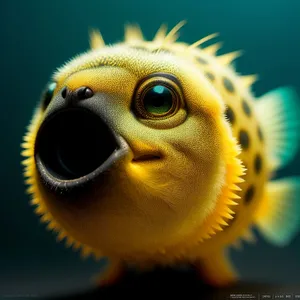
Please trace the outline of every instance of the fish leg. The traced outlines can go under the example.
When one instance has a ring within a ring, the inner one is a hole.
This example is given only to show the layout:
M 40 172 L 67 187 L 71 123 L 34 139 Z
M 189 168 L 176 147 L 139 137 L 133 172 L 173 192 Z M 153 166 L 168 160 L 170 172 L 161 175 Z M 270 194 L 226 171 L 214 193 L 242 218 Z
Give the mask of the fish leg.
M 107 286 L 112 285 L 116 283 L 122 278 L 124 271 L 124 267 L 122 263 L 118 260 L 111 260 L 104 270 L 100 274 L 96 274 L 92 279 L 95 284 L 99 287 Z
M 201 261 L 197 261 L 194 265 L 199 273 L 202 279 L 207 283 L 211 285 L 220 287 L 230 285 L 238 280 L 238 276 L 236 271 L 233 266 L 230 262 L 228 257 L 224 250 L 219 250 L 212 253 L 206 257 L 201 259 Z

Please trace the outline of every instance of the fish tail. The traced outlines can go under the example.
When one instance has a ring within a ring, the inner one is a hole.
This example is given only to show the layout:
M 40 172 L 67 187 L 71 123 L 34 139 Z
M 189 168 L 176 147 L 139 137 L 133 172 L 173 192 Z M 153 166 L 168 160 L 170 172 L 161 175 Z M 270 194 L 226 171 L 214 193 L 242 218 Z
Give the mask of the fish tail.
M 267 93 L 259 98 L 255 106 L 258 119 L 261 127 L 261 131 L 266 145 L 266 154 L 270 171 L 273 172 L 287 165 L 295 156 L 299 148 L 300 140 L 300 98 L 294 89 L 290 87 L 281 87 Z

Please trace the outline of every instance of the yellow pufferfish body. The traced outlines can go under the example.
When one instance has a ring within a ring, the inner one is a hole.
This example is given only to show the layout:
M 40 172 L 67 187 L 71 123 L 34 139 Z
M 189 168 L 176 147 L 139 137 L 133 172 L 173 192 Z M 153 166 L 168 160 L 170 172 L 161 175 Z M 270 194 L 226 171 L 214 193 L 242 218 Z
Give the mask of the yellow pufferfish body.
M 274 172 L 292 160 L 298 148 L 300 123 L 297 94 L 289 87 L 278 88 L 257 99 L 250 90 L 257 76 L 240 76 L 231 65 L 240 52 L 218 55 L 219 43 L 206 47 L 200 46 L 217 35 L 210 35 L 191 45 L 177 41 L 178 31 L 185 22 L 181 22 L 168 33 L 165 26 L 161 27 L 152 41 L 146 41 L 138 26 L 126 26 L 124 42 L 106 46 L 99 32 L 93 31 L 91 35 L 91 50 L 74 58 L 55 73 L 37 108 L 24 139 L 23 149 L 26 182 L 30 185 L 28 192 L 33 195 L 32 204 L 37 205 L 36 211 L 49 228 L 57 231 L 59 240 L 66 238 L 67 244 L 81 249 L 84 255 L 93 254 L 97 257 L 109 257 L 111 266 L 101 278 L 102 283 L 109 281 L 123 268 L 128 265 L 143 269 L 157 265 L 173 265 L 184 262 L 196 266 L 211 284 L 222 285 L 238 280 L 238 275 L 229 261 L 225 250 L 242 240 L 253 241 L 252 226 L 257 226 L 267 239 L 277 245 L 286 245 L 298 233 L 300 218 L 300 206 L 296 198 L 300 188 L 300 178 L 272 179 Z

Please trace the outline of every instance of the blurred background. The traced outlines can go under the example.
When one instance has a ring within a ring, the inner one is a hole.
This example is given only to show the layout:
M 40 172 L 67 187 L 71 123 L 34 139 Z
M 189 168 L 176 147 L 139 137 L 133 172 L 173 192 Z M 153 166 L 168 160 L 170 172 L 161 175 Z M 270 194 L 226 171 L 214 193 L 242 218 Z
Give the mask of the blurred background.
M 47 1 L 31 0 L 27 1 L 11 0 L 0 1 L 1 81 L 1 108 L 0 127 L 2 164 L 0 170 L 1 181 L 0 218 L 0 297 L 4 295 L 34 295 L 67 293 L 90 287 L 90 276 L 101 270 L 102 262 L 96 262 L 91 258 L 83 261 L 77 253 L 56 242 L 54 234 L 45 230 L 45 226 L 39 222 L 28 202 L 29 198 L 24 192 L 20 152 L 20 143 L 33 111 L 43 89 L 53 71 L 67 60 L 88 48 L 88 30 L 93 27 L 100 29 L 107 44 L 122 40 L 124 23 L 129 22 L 139 23 L 147 38 L 151 40 L 161 23 L 167 23 L 171 28 L 184 18 L 188 23 L 181 31 L 181 40 L 191 43 L 206 35 L 220 31 L 220 39 L 225 42 L 223 52 L 242 49 L 246 52 L 236 63 L 239 72 L 245 74 L 259 73 L 260 79 L 254 86 L 254 92 L 258 97 L 271 89 L 285 85 L 293 85 L 300 95 L 300 17 L 300 0 L 253 0 L 249 1 L 231 0 L 200 1 L 194 0 L 151 1 L 95 0 L 57 0 Z M 290 246 L 283 249 L 273 247 L 260 239 L 258 244 L 254 246 L 245 244 L 243 251 L 232 250 L 231 255 L 243 279 L 274 283 L 294 284 L 300 282 L 300 235 Z M 279 174 L 300 175 L 300 153 L 291 164 Z

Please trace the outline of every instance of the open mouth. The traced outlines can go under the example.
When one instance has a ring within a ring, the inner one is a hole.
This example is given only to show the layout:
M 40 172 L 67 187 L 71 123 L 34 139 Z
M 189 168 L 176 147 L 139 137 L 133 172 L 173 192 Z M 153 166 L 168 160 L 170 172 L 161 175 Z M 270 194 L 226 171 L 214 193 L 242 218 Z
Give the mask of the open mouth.
M 35 156 L 38 170 L 43 179 L 49 184 L 57 186 L 61 183 L 65 187 L 73 185 L 79 185 L 83 182 L 90 181 L 106 170 L 117 160 L 125 155 L 128 149 L 126 142 L 120 136 L 116 135 L 100 117 L 88 110 L 81 108 L 72 108 L 55 113 L 47 118 L 42 125 L 37 135 L 35 150 Z

